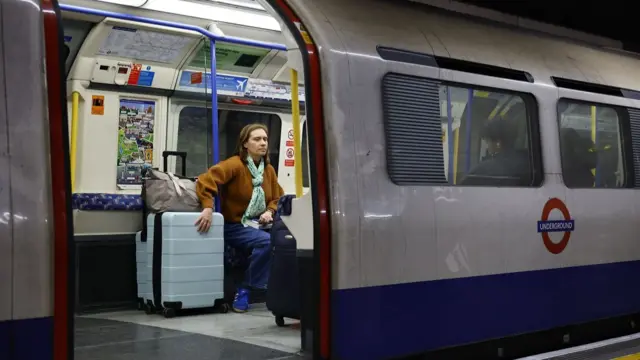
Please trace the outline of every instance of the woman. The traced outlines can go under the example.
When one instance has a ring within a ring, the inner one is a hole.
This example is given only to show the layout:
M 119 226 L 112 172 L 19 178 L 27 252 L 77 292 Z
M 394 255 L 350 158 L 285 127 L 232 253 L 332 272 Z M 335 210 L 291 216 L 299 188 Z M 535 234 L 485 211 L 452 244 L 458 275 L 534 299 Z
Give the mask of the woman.
M 252 124 L 246 126 L 241 130 L 234 155 L 212 167 L 205 173 L 199 176 L 196 185 L 197 194 L 204 209 L 195 224 L 200 232 L 207 232 L 211 226 L 214 200 L 219 191 L 218 185 L 223 187 L 221 212 L 225 219 L 224 232 L 225 242 L 233 247 L 251 251 L 250 264 L 246 274 L 244 284 L 238 289 L 232 307 L 235 312 L 246 312 L 249 307 L 249 288 L 266 289 L 271 262 L 270 253 L 270 236 L 268 232 L 244 225 L 245 221 L 257 218 L 262 225 L 272 222 L 277 207 L 278 199 L 285 193 L 278 183 L 275 170 L 269 163 L 267 128 L 261 124 Z

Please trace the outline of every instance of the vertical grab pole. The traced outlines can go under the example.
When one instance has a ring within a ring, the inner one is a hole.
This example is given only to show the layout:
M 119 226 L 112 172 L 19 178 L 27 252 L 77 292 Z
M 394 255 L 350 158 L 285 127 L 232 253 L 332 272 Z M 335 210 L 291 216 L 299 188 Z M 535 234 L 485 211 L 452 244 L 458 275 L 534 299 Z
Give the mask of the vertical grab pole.
M 76 176 L 77 156 L 78 123 L 79 101 L 79 94 L 76 90 L 72 94 L 72 100 L 71 133 L 71 141 L 70 148 L 71 152 L 70 156 L 71 178 L 71 185 L 72 195 L 75 191 L 75 180 Z
M 212 144 L 213 166 L 220 162 L 219 155 L 219 134 L 217 94 L 216 69 L 216 43 L 214 39 L 211 39 L 210 44 L 210 55 L 211 59 L 210 63 L 211 69 L 210 73 L 211 75 L 211 108 L 212 116 L 211 114 L 212 128 Z M 215 209 L 213 210 L 221 211 L 220 200 L 219 196 L 216 196 L 215 201 Z
M 298 198 L 302 196 L 303 188 L 302 180 L 301 147 L 300 109 L 298 87 L 298 71 L 292 68 L 290 71 L 291 91 L 292 113 L 292 117 L 294 140 L 294 161 L 295 185 L 296 197 Z

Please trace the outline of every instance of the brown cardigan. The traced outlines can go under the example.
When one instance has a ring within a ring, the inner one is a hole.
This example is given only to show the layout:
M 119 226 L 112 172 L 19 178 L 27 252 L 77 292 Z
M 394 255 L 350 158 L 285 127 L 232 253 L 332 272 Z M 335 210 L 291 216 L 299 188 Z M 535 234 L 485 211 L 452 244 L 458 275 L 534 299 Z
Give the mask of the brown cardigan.
M 247 165 L 241 160 L 239 156 L 235 156 L 223 161 L 212 167 L 205 173 L 200 175 L 196 183 L 196 191 L 203 208 L 213 208 L 213 197 L 218 194 L 218 186 L 222 187 L 221 205 L 222 207 L 221 212 L 226 222 L 232 222 L 239 223 L 249 204 L 253 192 L 252 177 Z M 284 194 L 282 187 L 278 184 L 277 177 L 275 170 L 272 165 L 266 165 L 264 171 L 262 187 L 265 193 L 265 197 L 267 208 L 276 211 L 279 198 Z

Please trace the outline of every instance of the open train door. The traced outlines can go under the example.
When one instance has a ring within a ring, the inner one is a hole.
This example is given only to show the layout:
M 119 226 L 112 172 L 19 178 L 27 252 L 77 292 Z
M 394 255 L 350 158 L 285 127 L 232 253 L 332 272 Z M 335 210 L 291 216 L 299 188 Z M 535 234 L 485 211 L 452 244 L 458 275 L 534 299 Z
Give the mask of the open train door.
M 325 127 L 323 113 L 320 61 L 318 49 L 309 33 L 305 30 L 304 25 L 292 7 L 284 0 L 268 0 L 268 2 L 293 36 L 293 45 L 288 42 L 286 46 L 299 49 L 302 59 L 302 65 L 304 73 L 306 101 L 305 100 L 309 156 L 310 180 L 310 186 L 312 197 L 314 264 L 313 298 L 317 299 L 315 317 L 312 321 L 313 325 L 313 359 L 331 359 L 331 314 L 330 310 L 331 292 L 331 237 L 327 162 L 325 150 Z
M 74 250 L 72 239 L 73 227 L 71 204 L 71 190 L 68 122 L 66 100 L 65 62 L 68 50 L 64 43 L 60 8 L 57 0 L 41 0 L 44 25 L 45 47 L 45 60 L 50 141 L 51 191 L 52 197 L 54 272 L 54 302 L 53 360 L 73 360 L 74 352 L 74 300 L 74 278 L 73 274 Z
M 0 213 L 0 332 L 0 360 L 72 359 L 72 335 L 73 321 L 70 298 L 73 284 L 69 271 L 71 263 L 70 244 L 71 219 L 68 153 L 68 141 L 63 63 L 64 53 L 59 9 L 55 0 L 3 0 L 0 4 L 0 89 Z

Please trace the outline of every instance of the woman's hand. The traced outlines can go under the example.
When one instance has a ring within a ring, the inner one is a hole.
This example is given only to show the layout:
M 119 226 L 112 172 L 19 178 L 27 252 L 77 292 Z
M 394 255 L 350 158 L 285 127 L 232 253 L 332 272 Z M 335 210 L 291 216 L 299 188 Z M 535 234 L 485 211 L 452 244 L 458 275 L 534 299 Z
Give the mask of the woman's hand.
M 273 222 L 273 214 L 271 210 L 267 210 L 260 216 L 259 221 L 260 224 L 267 224 Z
M 211 225 L 212 219 L 213 209 L 209 208 L 204 208 L 201 214 L 196 221 L 195 224 L 198 228 L 198 232 L 203 233 L 207 233 Z

